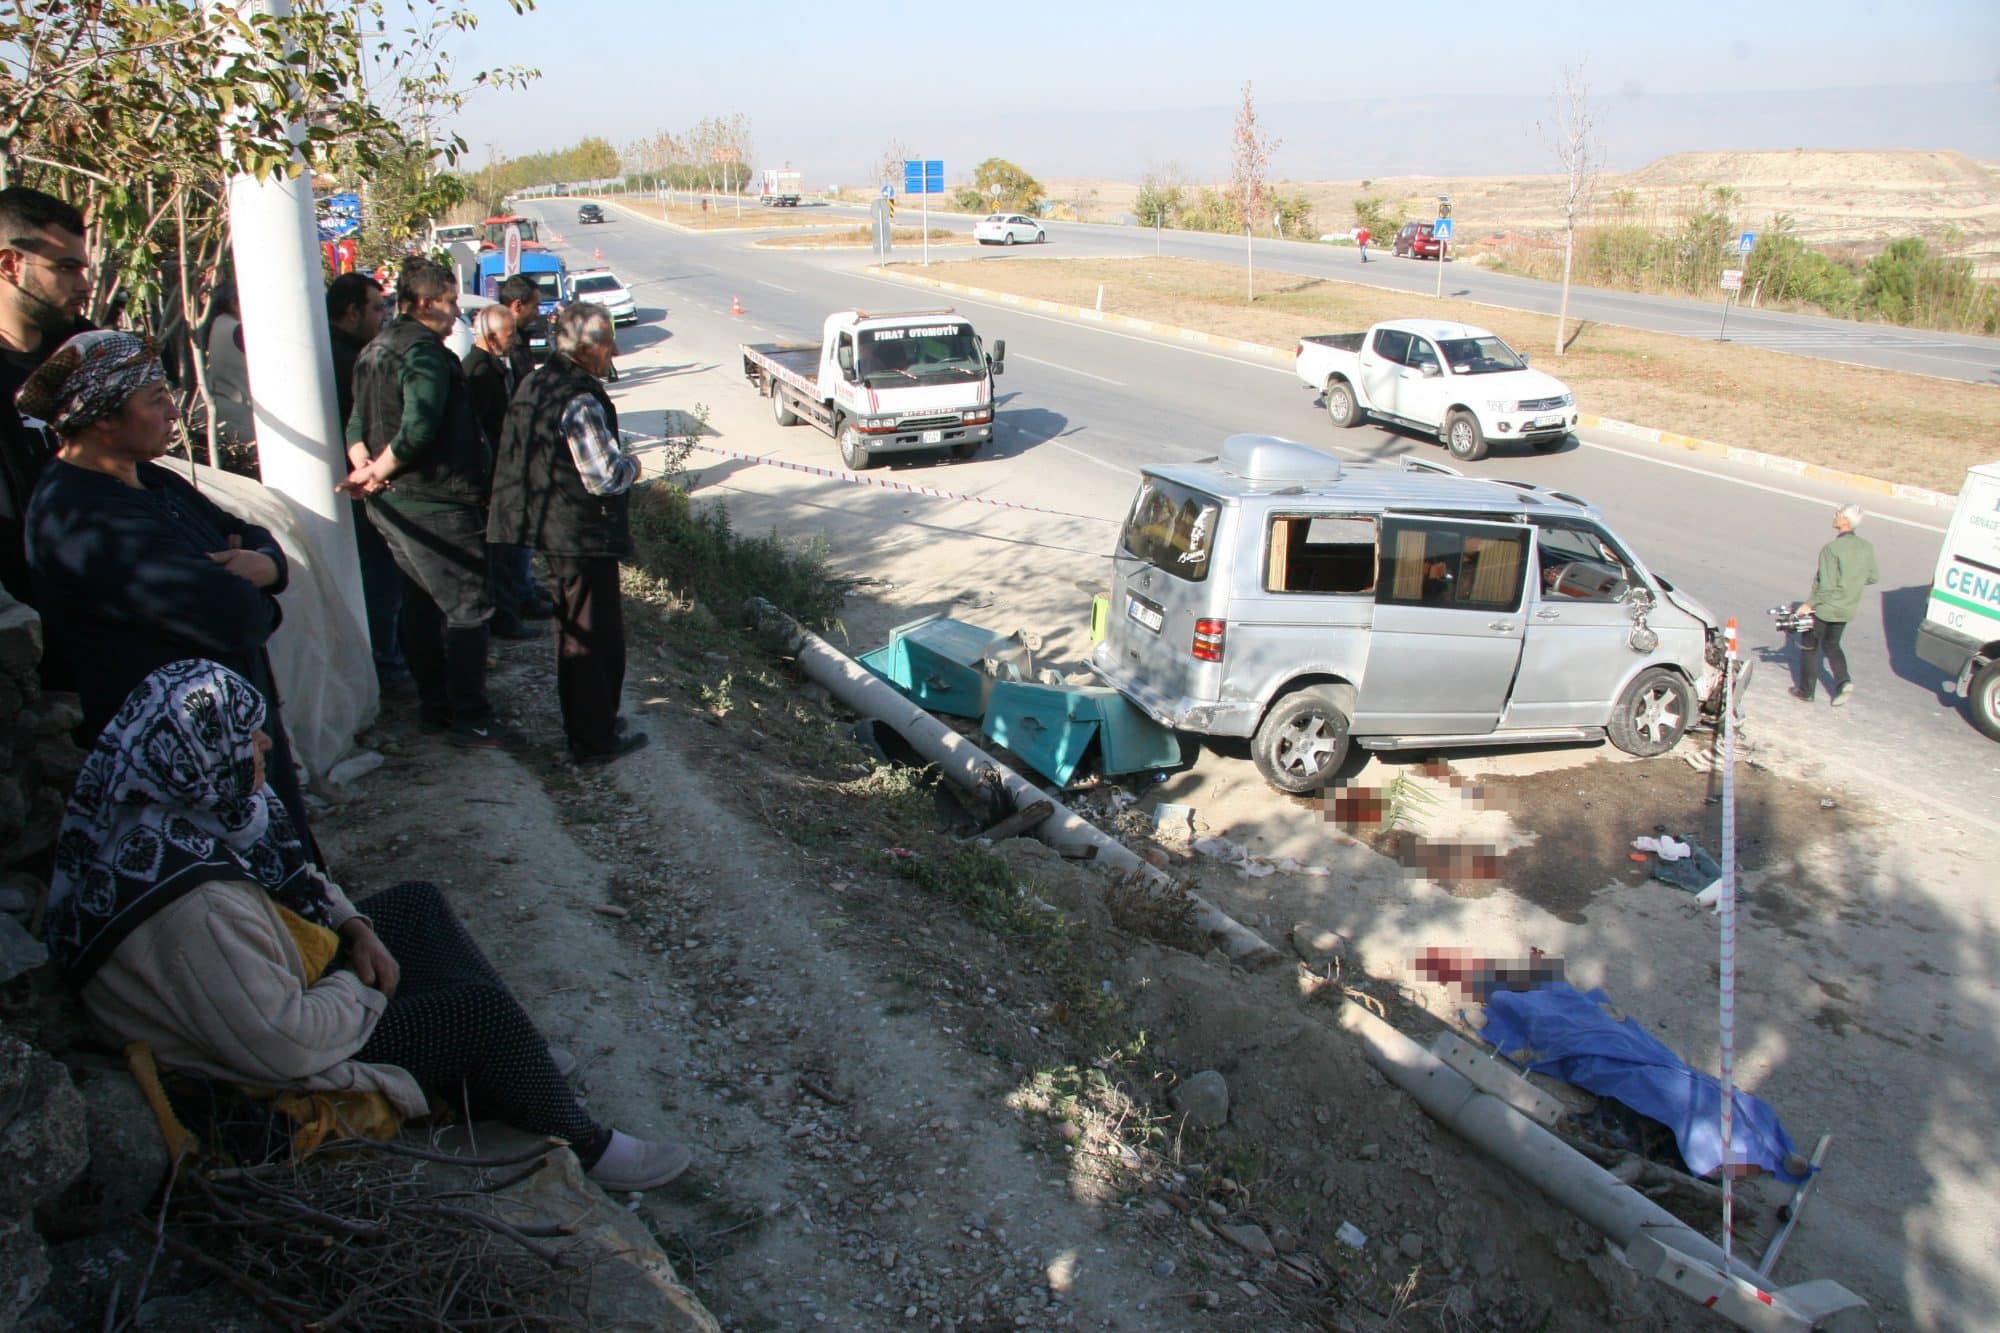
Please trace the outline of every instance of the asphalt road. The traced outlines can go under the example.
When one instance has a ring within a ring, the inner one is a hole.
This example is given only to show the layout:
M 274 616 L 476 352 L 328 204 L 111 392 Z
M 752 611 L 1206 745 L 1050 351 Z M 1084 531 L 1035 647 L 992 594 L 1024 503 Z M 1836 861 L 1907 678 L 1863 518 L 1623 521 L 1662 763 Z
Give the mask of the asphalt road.
M 1702 339 L 1714 339 L 1823 359 L 2000 386 L 2000 339 L 1944 333 L 1734 306 L 1723 328 L 1721 303 L 1572 286 L 1569 309 L 1571 318 Z M 1394 258 L 1383 244 L 1372 248 L 1370 262 L 1363 266 L 1355 249 L 1307 242 L 1258 239 L 1253 253 L 1256 269 L 1337 279 L 1419 294 L 1435 293 L 1439 279 L 1434 262 Z M 1101 224 L 1048 222 L 1048 247 L 1029 247 L 1021 254 L 1069 256 L 1124 256 L 1161 254 L 1242 266 L 1247 256 L 1242 238 Z M 1561 299 L 1558 284 L 1447 262 L 1442 288 L 1448 295 L 1484 304 L 1554 315 Z M 829 205 L 823 211 L 845 218 L 866 216 L 861 206 Z M 932 216 L 956 226 L 970 221 L 960 215 L 936 213 Z M 898 223 L 906 224 L 917 211 L 904 201 Z M 733 219 L 733 200 L 718 200 L 719 206 Z M 758 206 L 750 205 L 744 214 L 753 220 Z
M 1760 664 L 1752 687 L 1753 723 L 1761 738 L 1865 784 L 1916 797 L 1947 781 L 1973 818 L 2000 832 L 2000 823 L 1977 811 L 2000 811 L 2000 747 L 1980 736 L 1941 688 L 1941 674 L 1914 657 L 1914 640 L 1947 516 L 1942 510 L 1847 493 L 1842 489 L 1596 432 L 1551 455 L 1498 452 L 1464 471 L 1559 486 L 1593 501 L 1651 568 L 1741 625 L 1745 652 Z M 1314 396 L 1288 370 L 1063 319 L 957 298 L 949 302 L 974 319 L 985 338 L 1009 343 L 997 439 L 984 458 L 1022 460 L 1031 465 L 964 472 L 967 482 L 1019 501 L 1111 518 L 1122 515 L 1142 463 L 1207 457 L 1232 432 L 1268 432 L 1307 442 L 1347 457 L 1450 459 L 1434 441 L 1390 428 L 1333 429 Z M 866 252 L 759 250 L 747 234 L 675 234 L 615 208 L 610 224 L 578 228 L 571 211 L 540 205 L 576 252 L 599 247 L 646 307 L 685 305 L 723 313 L 741 299 L 745 340 L 815 340 L 826 313 L 848 307 L 909 308 L 940 304 L 936 295 L 858 271 L 870 262 Z M 1766 608 L 1807 596 L 1818 548 L 1828 537 L 1831 505 L 1861 500 L 1884 575 L 1880 592 L 1846 636 L 1858 697 L 1842 711 L 1800 704 L 1786 697 L 1792 656 L 1767 619 Z M 926 471 L 926 484 L 957 484 L 954 475 Z

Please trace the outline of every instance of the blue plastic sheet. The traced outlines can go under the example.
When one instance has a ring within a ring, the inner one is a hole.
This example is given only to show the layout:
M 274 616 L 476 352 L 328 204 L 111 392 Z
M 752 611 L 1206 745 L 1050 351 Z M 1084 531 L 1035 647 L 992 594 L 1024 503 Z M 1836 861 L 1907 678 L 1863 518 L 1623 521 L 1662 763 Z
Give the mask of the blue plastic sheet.
M 1693 1070 L 1631 1018 L 1616 1019 L 1606 1010 L 1612 1003 L 1600 989 L 1583 994 L 1563 982 L 1524 992 L 1497 990 L 1488 1001 L 1483 1038 L 1528 1068 L 1621 1103 L 1671 1130 L 1690 1172 L 1705 1178 L 1722 1166 L 1719 1080 Z M 1734 1093 L 1733 1156 L 1795 1184 L 1805 1178 L 1787 1168 L 1788 1161 L 1801 1161 L 1772 1107 L 1739 1089 Z

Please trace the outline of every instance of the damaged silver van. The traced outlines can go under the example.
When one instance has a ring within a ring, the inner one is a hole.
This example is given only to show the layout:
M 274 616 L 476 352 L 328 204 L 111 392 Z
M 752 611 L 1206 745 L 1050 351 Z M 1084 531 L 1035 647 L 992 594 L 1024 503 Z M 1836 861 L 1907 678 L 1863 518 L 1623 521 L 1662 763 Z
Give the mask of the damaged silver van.
M 1272 785 L 1291 793 L 1325 786 L 1354 744 L 1374 750 L 1575 742 L 1603 738 L 1637 756 L 1661 754 L 1722 705 L 1724 649 L 1721 625 L 1707 610 L 1649 570 L 1586 501 L 1545 487 L 1464 477 L 1436 465 L 1353 464 L 1276 436 L 1230 436 L 1215 460 L 1145 468 L 1115 554 L 1115 581 L 1104 636 L 1092 652 L 1091 669 L 1163 725 L 1195 735 L 1249 738 L 1255 764 Z

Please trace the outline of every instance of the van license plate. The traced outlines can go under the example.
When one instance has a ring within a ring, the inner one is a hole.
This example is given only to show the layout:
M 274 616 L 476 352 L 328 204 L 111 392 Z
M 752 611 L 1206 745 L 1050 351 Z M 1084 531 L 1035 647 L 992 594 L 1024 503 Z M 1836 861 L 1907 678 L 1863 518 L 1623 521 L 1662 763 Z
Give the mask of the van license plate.
M 926 430 L 921 433 L 921 442 L 925 444 L 942 444 L 943 434 L 941 430 Z
M 1135 596 L 1128 596 L 1127 614 L 1130 619 L 1157 634 L 1162 628 L 1164 621 L 1163 610 Z

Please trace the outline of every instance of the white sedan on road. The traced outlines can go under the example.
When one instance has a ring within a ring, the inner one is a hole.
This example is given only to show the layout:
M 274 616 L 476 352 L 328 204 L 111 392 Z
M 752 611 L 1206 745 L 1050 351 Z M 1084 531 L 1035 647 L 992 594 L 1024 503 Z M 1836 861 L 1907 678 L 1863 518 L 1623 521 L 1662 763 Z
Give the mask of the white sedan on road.
M 597 269 L 579 272 L 572 277 L 573 299 L 580 301 L 587 301 L 603 306 L 616 324 L 636 322 L 638 317 L 635 298 L 610 269 Z
M 995 213 L 975 224 L 974 235 L 978 243 L 1012 245 L 1021 242 L 1046 243 L 1047 235 L 1040 223 L 1024 215 Z

